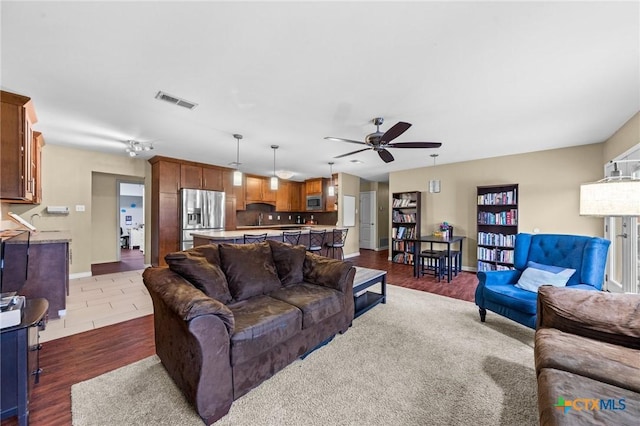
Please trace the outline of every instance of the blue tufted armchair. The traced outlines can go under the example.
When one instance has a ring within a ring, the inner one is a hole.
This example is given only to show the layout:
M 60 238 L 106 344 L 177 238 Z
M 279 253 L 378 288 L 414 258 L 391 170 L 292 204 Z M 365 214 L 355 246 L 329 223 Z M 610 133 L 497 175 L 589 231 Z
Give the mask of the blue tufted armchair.
M 601 290 L 604 280 L 604 274 L 610 241 L 602 238 L 573 235 L 551 234 L 531 234 L 521 233 L 516 236 L 514 252 L 514 269 L 501 271 L 482 271 L 477 274 L 479 282 L 475 295 L 475 302 L 479 309 L 481 322 L 485 322 L 487 309 L 533 329 L 536 327 L 537 292 L 525 290 L 515 286 L 530 262 L 545 265 L 574 269 L 575 271 L 566 284 L 567 288 L 594 290 Z

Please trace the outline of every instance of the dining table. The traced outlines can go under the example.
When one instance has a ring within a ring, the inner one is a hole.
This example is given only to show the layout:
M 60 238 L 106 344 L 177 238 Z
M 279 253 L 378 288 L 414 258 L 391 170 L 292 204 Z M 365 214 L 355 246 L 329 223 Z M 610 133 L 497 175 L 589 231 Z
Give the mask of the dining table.
M 427 236 L 423 236 L 413 239 L 414 243 L 414 277 L 420 277 L 420 254 L 423 244 L 429 244 L 429 249 L 433 250 L 434 244 L 441 245 L 446 245 L 447 259 L 447 282 L 451 282 L 454 265 L 451 258 L 451 253 L 452 247 L 457 243 L 457 248 L 462 255 L 463 243 L 466 236 L 456 235 L 445 238 L 441 236 L 429 235 Z

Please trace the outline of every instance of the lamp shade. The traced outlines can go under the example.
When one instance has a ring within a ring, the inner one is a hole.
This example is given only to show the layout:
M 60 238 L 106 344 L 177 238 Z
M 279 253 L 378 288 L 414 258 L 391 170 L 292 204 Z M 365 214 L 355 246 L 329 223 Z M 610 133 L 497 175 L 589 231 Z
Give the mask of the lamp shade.
M 586 184 L 581 185 L 580 190 L 580 215 L 591 216 L 640 216 L 640 180 L 612 180 Z

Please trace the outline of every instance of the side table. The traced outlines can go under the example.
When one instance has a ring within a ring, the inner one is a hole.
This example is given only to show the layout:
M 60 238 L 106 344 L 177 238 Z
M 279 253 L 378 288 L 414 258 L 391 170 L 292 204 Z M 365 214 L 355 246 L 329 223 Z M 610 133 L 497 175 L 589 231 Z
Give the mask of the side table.
M 28 425 L 28 417 L 29 411 L 28 407 L 30 392 L 33 384 L 38 383 L 42 371 L 39 365 L 39 352 L 41 348 L 39 341 L 39 331 L 45 327 L 48 302 L 45 298 L 26 299 L 23 310 L 21 323 L 15 326 L 2 329 L 0 337 L 0 377 L 2 391 L 0 397 L 0 405 L 1 419 L 17 416 L 19 425 L 24 426 Z
M 354 279 L 353 289 L 355 310 L 354 318 L 356 318 L 380 303 L 386 303 L 386 271 L 360 267 L 356 267 L 356 273 Z M 371 291 L 364 291 L 368 288 L 379 283 L 381 287 L 380 293 L 376 293 Z

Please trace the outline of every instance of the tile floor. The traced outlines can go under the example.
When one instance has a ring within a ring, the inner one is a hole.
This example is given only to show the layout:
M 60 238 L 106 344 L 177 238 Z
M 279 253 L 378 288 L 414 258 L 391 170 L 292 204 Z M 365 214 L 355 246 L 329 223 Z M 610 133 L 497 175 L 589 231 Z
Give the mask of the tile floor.
M 40 341 L 44 342 L 151 314 L 154 312 L 150 296 L 142 281 L 142 270 L 136 271 L 122 272 L 70 280 L 70 288 L 66 303 L 66 315 L 58 319 L 50 319 L 46 325 L 46 329 L 40 332 Z

